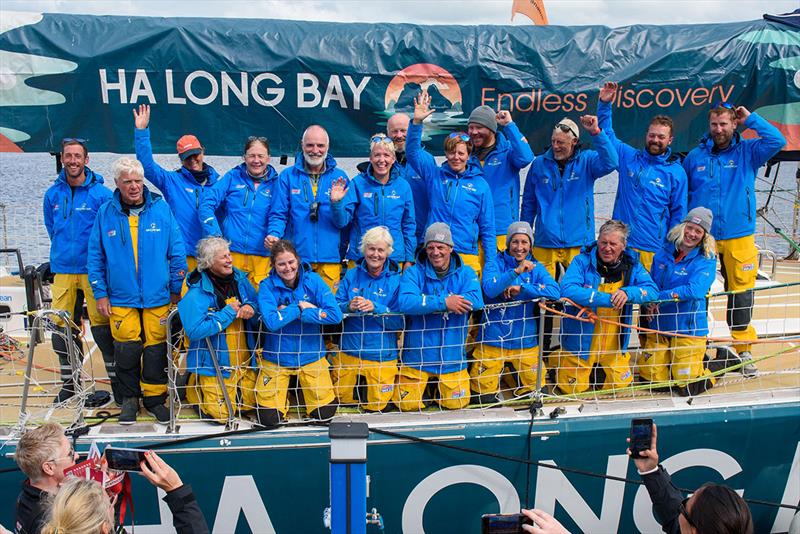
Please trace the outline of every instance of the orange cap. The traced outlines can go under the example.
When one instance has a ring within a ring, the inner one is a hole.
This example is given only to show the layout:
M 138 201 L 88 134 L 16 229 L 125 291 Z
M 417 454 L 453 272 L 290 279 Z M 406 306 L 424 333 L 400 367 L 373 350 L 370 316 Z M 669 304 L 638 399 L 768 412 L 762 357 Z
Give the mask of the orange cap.
M 197 138 L 193 135 L 183 135 L 177 142 L 176 147 L 179 156 L 182 162 L 189 157 L 201 153 L 203 150 L 202 146 Z

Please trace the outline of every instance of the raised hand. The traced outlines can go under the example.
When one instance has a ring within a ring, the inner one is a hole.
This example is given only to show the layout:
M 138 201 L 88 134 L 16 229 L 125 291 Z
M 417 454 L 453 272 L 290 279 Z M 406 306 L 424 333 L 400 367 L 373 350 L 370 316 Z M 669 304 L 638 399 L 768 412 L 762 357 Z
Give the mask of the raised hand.
M 505 126 L 511 122 L 512 122 L 512 117 L 510 112 L 506 110 L 500 110 L 496 115 L 496 120 L 499 126 Z
M 348 189 L 347 185 L 347 181 L 342 178 L 340 178 L 332 183 L 330 194 L 330 198 L 331 202 L 337 202 L 341 201 L 344 197 Z
M 601 87 L 599 95 L 599 100 L 606 103 L 612 102 L 615 98 L 618 87 L 618 84 L 615 82 L 607 82 Z
M 431 98 L 427 91 L 421 91 L 414 100 L 414 111 L 413 120 L 414 124 L 422 124 L 422 122 L 434 112 L 430 107 Z
M 141 104 L 138 108 L 138 113 L 136 108 L 133 109 L 133 113 L 135 122 L 135 129 L 145 129 L 148 127 L 150 119 L 150 106 L 146 104 Z
M 595 135 L 601 131 L 598 125 L 598 120 L 597 116 L 593 115 L 584 115 L 580 117 L 581 124 L 591 135 Z
M 750 115 L 752 113 L 744 106 L 736 106 L 735 111 L 737 116 L 737 120 L 738 126 L 743 126 L 744 123 Z

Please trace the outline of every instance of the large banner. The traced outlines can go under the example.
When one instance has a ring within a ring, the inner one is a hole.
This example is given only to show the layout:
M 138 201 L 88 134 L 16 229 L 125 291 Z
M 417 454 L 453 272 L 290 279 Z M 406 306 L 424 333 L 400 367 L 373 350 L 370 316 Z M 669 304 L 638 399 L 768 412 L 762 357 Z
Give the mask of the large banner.
M 240 155 L 245 138 L 252 135 L 269 137 L 273 155 L 295 153 L 304 127 L 317 122 L 329 130 L 335 156 L 365 156 L 370 134 L 384 130 L 387 118 L 396 112 L 412 112 L 414 94 L 427 87 L 436 110 L 425 130 L 431 150 L 441 150 L 443 134 L 465 129 L 470 110 L 481 104 L 510 111 L 537 154 L 545 149 L 556 121 L 594 113 L 600 84 L 614 79 L 623 85 L 614 106 L 615 130 L 620 138 L 639 146 L 652 115 L 669 114 L 676 123 L 674 149 L 688 151 L 707 130 L 707 110 L 717 100 L 745 105 L 775 124 L 789 140 L 784 150 L 800 150 L 800 30 L 785 21 L 760 20 L 736 23 L 696 25 L 607 27 L 501 26 L 422 26 L 407 24 L 350 24 L 269 20 L 87 16 L 3 12 L 0 18 L 0 144 L 5 150 L 48 151 L 58 149 L 62 137 L 88 138 L 91 151 L 133 152 L 133 106 L 144 103 L 151 104 L 154 151 L 174 153 L 176 140 L 185 133 L 196 133 L 211 154 Z

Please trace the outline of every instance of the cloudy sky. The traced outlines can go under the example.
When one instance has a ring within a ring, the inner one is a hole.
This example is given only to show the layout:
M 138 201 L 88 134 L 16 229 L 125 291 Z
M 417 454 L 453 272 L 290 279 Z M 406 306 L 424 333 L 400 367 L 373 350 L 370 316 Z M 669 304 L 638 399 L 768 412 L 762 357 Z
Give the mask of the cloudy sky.
M 351 22 L 384 22 L 430 24 L 530 24 L 529 20 L 519 14 L 511 23 L 511 0 L 333 0 L 323 1 L 301 0 L 32 0 L 2 0 L 1 8 L 9 10 L 61 13 L 80 13 L 102 15 L 136 15 L 170 17 L 181 16 L 244 18 L 267 18 Z M 798 8 L 799 0 L 773 0 L 769 2 L 754 0 L 545 0 L 545 5 L 551 25 L 580 25 L 599 24 L 614 27 L 636 24 L 671 24 L 724 22 L 759 19 L 764 12 L 785 13 Z

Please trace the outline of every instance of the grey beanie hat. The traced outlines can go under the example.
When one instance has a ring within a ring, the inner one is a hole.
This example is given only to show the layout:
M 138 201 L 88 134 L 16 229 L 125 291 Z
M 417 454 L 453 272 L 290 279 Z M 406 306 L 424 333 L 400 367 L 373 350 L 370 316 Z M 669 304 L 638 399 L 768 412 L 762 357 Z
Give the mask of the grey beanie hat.
M 519 234 L 523 234 L 529 237 L 531 245 L 533 245 L 533 232 L 531 227 L 529 223 L 524 221 L 517 221 L 510 224 L 508 228 L 506 244 L 508 246 L 514 235 Z
M 684 222 L 690 222 L 700 226 L 708 233 L 710 233 L 713 219 L 713 213 L 707 208 L 700 206 L 701 207 L 696 207 L 689 211 L 683 221 Z
M 468 123 L 476 123 L 489 129 L 495 134 L 497 130 L 496 112 L 490 107 L 486 105 L 481 105 L 483 106 L 476 107 L 469 116 Z
M 431 242 L 437 242 L 452 246 L 454 245 L 450 228 L 447 224 L 440 222 L 435 222 L 430 225 L 425 232 L 424 241 L 425 247 Z

